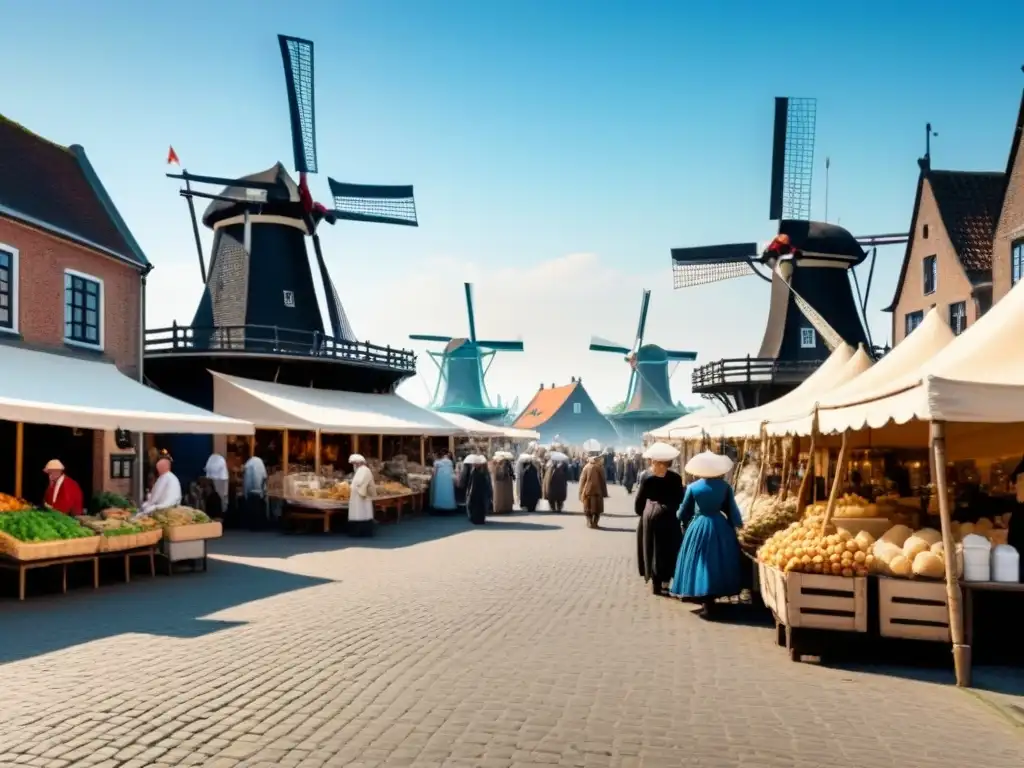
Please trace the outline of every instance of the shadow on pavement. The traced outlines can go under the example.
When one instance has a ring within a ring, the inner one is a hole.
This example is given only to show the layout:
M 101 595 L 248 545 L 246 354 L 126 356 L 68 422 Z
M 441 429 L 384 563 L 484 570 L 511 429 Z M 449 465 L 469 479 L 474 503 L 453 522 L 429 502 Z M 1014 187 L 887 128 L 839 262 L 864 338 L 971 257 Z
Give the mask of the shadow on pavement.
M 485 526 L 472 526 L 463 512 L 448 515 L 416 517 L 397 524 L 378 525 L 373 538 L 352 538 L 341 532 L 288 532 L 272 531 L 264 532 L 230 531 L 211 546 L 211 553 L 241 558 L 265 558 L 284 559 L 300 555 L 341 551 L 350 548 L 388 550 L 413 546 L 476 530 L 535 531 L 560 530 L 558 526 L 529 521 L 528 513 L 512 513 L 488 517 Z
M 0 648 L 0 664 L 37 656 L 97 640 L 124 634 L 161 635 L 180 638 L 194 638 L 235 626 L 241 622 L 204 618 L 224 610 L 284 593 L 324 584 L 326 580 L 211 559 L 206 573 L 182 573 L 172 576 L 140 577 L 127 584 L 102 586 L 96 590 L 83 586 L 67 593 L 32 597 L 24 602 L 4 601 L 0 609 L 2 626 Z

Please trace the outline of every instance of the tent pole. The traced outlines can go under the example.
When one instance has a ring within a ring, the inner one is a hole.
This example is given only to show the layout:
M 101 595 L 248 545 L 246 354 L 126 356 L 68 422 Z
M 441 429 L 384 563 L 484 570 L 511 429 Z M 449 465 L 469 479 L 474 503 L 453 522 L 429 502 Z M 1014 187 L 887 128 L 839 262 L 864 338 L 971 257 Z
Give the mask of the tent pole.
M 487 441 L 487 452 L 488 456 L 490 456 L 492 452 L 492 438 L 488 436 Z
M 383 441 L 384 437 L 381 433 L 378 437 L 378 457 L 379 461 L 384 462 L 383 447 Z
M 822 528 L 823 534 L 832 519 L 838 497 L 843 474 L 846 467 L 848 448 L 848 440 L 849 430 L 844 430 L 841 445 L 835 466 L 835 469 Z
M 289 473 L 289 429 L 283 429 L 282 446 L 282 469 L 284 476 Z
M 453 462 L 455 457 L 455 440 L 454 435 L 449 435 L 449 451 L 451 455 Z
M 351 435 L 351 443 L 352 447 L 351 451 L 354 455 L 359 452 L 359 434 Z M 347 458 L 346 461 L 347 464 Z
M 807 505 L 807 494 L 809 485 L 813 482 L 816 470 L 816 458 L 815 460 L 816 446 L 817 426 L 815 420 L 812 430 L 809 448 L 807 465 L 798 491 L 797 502 L 798 515 L 802 518 Z
M 426 466 L 426 440 L 425 436 L 420 435 L 420 463 L 422 466 Z
M 315 432 L 315 447 L 314 470 L 317 475 L 320 475 L 321 465 L 321 432 L 318 428 Z
M 961 603 L 961 592 L 958 582 L 959 577 L 955 545 L 952 532 L 946 473 L 946 457 L 945 422 L 933 421 L 930 425 L 930 440 L 932 449 L 929 453 L 938 501 L 946 573 L 945 577 L 956 681 L 958 686 L 967 687 L 971 686 L 971 646 L 965 643 L 963 617 Z
M 21 421 L 16 423 L 15 446 L 15 479 L 14 494 L 16 498 L 21 498 L 23 491 L 23 477 L 24 449 L 24 425 Z

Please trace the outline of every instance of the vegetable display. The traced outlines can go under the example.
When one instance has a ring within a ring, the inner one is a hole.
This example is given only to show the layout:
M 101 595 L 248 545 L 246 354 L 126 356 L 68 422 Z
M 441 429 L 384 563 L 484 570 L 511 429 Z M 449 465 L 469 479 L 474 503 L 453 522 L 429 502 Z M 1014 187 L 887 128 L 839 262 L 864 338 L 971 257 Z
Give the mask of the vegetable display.
M 204 512 L 188 507 L 182 507 L 180 506 L 154 512 L 151 516 L 152 520 L 157 524 L 166 527 L 173 527 L 211 522 L 211 520 Z M 144 517 L 139 520 L 145 519 Z
M 128 535 L 142 533 L 146 528 L 133 522 L 116 518 L 109 518 L 105 519 L 97 517 L 88 516 L 84 516 L 78 519 L 82 525 L 106 537 Z
M 104 491 L 93 495 L 89 509 L 94 515 L 98 515 L 102 510 L 118 509 L 134 511 L 135 505 L 128 499 L 118 494 L 107 491 Z
M 6 513 L 31 509 L 31 505 L 27 502 L 11 495 L 0 493 L 0 513 Z
M 0 515 L 0 531 L 22 542 L 34 543 L 83 538 L 95 535 L 93 531 L 82 526 L 73 518 L 55 511 L 32 509 Z
M 786 528 L 799 520 L 796 498 L 780 500 L 775 496 L 762 496 L 757 499 L 752 506 L 749 517 L 738 533 L 738 538 L 741 546 L 748 551 L 753 551 L 760 547 L 775 533 Z
M 838 529 L 831 523 L 823 528 L 823 517 L 809 516 L 774 534 L 758 551 L 758 559 L 766 564 L 779 568 L 787 572 L 792 571 L 849 577 L 866 576 L 875 559 L 870 550 L 875 541 L 865 531 L 855 536 L 844 530 Z

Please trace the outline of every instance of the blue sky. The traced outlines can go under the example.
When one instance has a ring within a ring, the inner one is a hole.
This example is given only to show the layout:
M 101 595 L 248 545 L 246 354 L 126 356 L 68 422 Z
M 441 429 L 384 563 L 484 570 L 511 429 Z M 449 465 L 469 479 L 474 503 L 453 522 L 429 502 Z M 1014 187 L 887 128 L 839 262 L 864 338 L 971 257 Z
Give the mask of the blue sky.
M 1024 80 L 1021 50 L 1014 31 L 1024 27 L 1024 2 L 802 3 L 541 0 L 344 2 L 68 2 L 0 0 L 0 47 L 7 62 L 0 111 L 59 143 L 82 143 L 156 269 L 152 301 L 153 322 L 190 321 L 200 286 L 186 211 L 163 164 L 171 143 L 190 171 L 232 176 L 264 168 L 279 159 L 291 166 L 286 100 L 275 36 L 279 31 L 315 40 L 320 177 L 313 181 L 314 196 L 326 197 L 326 174 L 347 182 L 415 183 L 421 226 L 415 230 L 345 223 L 324 235 L 328 258 L 357 333 L 383 343 L 407 345 L 408 332 L 461 332 L 460 280 L 477 280 L 478 324 L 496 334 L 523 335 L 528 352 L 499 359 L 492 370 L 491 393 L 528 398 L 538 384 L 582 375 L 601 406 L 622 398 L 624 363 L 585 351 L 590 333 L 631 341 L 641 286 L 655 289 L 650 328 L 664 346 L 697 349 L 702 360 L 756 351 L 768 305 L 763 284 L 753 279 L 672 292 L 668 250 L 674 246 L 770 238 L 767 212 L 773 96 L 817 96 L 818 113 L 813 215 L 823 216 L 824 157 L 831 157 L 830 217 L 859 234 L 907 229 L 926 120 L 934 123 L 933 162 L 937 168 L 1003 169 Z M 902 251 L 890 248 L 882 253 L 873 294 L 871 324 L 877 339 L 888 335 L 888 317 L 878 311 L 890 299 Z M 402 391 L 421 401 L 434 376 L 424 357 L 425 382 L 408 384 Z M 672 381 L 677 396 L 692 401 L 685 366 Z

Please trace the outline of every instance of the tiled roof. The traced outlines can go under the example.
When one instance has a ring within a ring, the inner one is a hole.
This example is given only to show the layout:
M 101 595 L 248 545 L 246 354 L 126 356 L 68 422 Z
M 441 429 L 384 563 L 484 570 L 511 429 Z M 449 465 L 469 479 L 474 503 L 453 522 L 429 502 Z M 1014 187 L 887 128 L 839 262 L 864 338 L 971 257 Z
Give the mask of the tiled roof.
M 969 275 L 987 272 L 991 269 L 993 235 L 999 218 L 1004 191 L 1005 175 L 1001 172 L 971 172 L 940 170 L 928 171 L 929 181 L 948 235 L 964 269 Z
M 513 427 L 523 429 L 533 429 L 545 423 L 556 414 L 574 392 L 580 382 L 575 382 L 568 385 L 540 389 L 531 400 L 513 424 Z
M 27 223 L 49 229 L 54 234 L 89 245 L 99 246 L 140 267 L 149 267 L 148 263 L 121 219 L 80 147 L 65 147 L 52 143 L 0 114 L 0 208 L 13 218 L 23 218 Z

